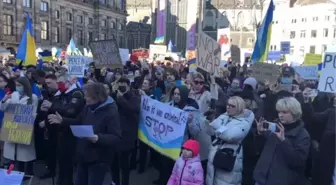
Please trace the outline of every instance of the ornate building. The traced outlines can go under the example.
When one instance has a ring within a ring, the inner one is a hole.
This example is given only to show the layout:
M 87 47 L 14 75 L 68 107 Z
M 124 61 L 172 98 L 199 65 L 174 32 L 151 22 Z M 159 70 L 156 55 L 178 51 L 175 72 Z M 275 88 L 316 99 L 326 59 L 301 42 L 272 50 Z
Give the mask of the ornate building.
M 125 0 L 2 0 L 0 3 L 0 14 L 2 24 L 0 24 L 0 47 L 17 47 L 20 41 L 25 25 L 25 12 L 29 13 L 33 23 L 35 38 L 37 46 L 47 50 L 53 47 L 60 47 L 65 48 L 72 37 L 75 41 L 78 48 L 87 47 L 90 40 L 102 40 L 112 38 L 117 38 L 120 48 L 126 47 L 126 20 L 127 12 L 125 8 Z
M 149 48 L 149 44 L 151 43 L 151 30 L 152 24 L 151 26 L 152 18 L 152 0 L 127 0 L 127 10 L 128 14 L 127 19 L 126 33 L 127 37 L 127 48 L 131 51 L 133 50 L 131 49 L 144 48 Z

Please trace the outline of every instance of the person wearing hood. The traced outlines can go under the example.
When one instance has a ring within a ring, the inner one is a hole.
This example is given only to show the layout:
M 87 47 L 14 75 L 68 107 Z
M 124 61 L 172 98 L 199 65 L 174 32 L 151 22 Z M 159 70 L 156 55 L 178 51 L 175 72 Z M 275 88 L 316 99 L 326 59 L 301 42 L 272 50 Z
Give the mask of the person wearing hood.
M 244 139 L 248 133 L 254 120 L 254 115 L 252 111 L 245 109 L 245 103 L 243 99 L 237 96 L 233 96 L 228 100 L 227 107 L 227 112 L 221 115 L 216 119 L 207 125 L 207 131 L 210 136 L 215 136 L 216 138 L 210 148 L 208 160 L 207 170 L 206 185 L 240 185 L 242 182 L 243 158 L 242 143 Z M 228 161 L 227 158 L 216 157 L 218 152 L 227 152 L 232 153 L 232 154 Z
M 75 185 L 103 185 L 105 175 L 109 170 L 109 164 L 111 164 L 116 146 L 120 143 L 122 135 L 117 105 L 115 101 L 110 97 L 108 95 L 103 85 L 99 83 L 95 83 L 93 84 L 89 84 L 84 87 L 84 92 L 86 103 L 85 107 L 81 114 L 74 119 L 72 118 L 63 117 L 56 112 L 55 114 L 50 114 L 48 117 L 50 124 L 73 125 L 83 124 L 84 125 L 92 125 L 94 133 L 93 137 L 78 138 L 76 145 L 75 159 L 77 166 L 75 177 Z
M 239 95 L 239 94 L 242 90 L 241 86 L 240 88 L 240 83 L 241 83 L 239 78 L 234 78 L 232 81 L 231 86 L 232 87 L 228 88 L 227 93 L 229 96 L 235 96 Z
M 181 156 L 176 162 L 173 169 L 172 173 L 167 184 L 168 185 L 202 185 L 204 184 L 203 179 L 203 171 L 201 163 L 199 154 L 200 146 L 198 142 L 194 140 L 187 140 L 183 145 Z

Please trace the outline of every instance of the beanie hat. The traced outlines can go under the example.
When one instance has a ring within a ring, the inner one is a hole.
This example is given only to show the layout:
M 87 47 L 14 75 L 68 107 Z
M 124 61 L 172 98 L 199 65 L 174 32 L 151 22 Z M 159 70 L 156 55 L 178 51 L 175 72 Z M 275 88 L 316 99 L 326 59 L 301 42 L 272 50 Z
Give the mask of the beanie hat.
M 252 90 L 256 90 L 256 88 L 258 83 L 256 79 L 252 77 L 250 77 L 246 79 L 245 80 L 243 84 L 245 85 L 245 84 L 249 85 L 254 89 Z
M 199 154 L 200 146 L 198 141 L 194 140 L 190 140 L 192 139 L 188 140 L 183 144 L 183 148 L 187 149 L 193 152 L 193 155 L 194 157 L 198 155 Z

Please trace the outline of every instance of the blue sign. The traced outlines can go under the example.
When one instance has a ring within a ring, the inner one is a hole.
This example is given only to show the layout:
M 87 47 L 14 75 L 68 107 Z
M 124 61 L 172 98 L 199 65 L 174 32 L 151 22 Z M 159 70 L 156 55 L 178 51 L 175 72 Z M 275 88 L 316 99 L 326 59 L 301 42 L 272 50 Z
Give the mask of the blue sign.
M 278 61 L 282 60 L 281 59 L 281 52 L 279 51 L 269 51 L 267 60 Z
M 280 43 L 281 50 L 281 54 L 290 54 L 290 41 L 284 41 Z

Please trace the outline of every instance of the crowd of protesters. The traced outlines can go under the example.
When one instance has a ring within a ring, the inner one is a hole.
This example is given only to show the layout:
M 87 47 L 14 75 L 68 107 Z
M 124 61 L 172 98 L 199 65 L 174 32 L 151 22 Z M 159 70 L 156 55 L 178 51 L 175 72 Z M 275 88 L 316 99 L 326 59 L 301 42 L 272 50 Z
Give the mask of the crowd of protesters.
M 33 140 L 30 145 L 15 144 L 8 142 L 1 143 L 1 151 L 3 155 L 2 166 L 5 168 L 14 163 L 17 170 L 22 171 L 29 175 L 35 175 L 33 168 L 37 161 L 43 161 L 46 165 L 46 169 L 38 178 L 56 178 L 56 185 L 102 185 L 106 174 L 110 172 L 114 185 L 130 185 L 130 170 L 136 170 L 140 174 L 144 173 L 151 165 L 157 170 L 159 175 L 153 184 L 164 185 L 322 185 L 331 185 L 336 181 L 335 162 L 335 113 L 336 99 L 334 94 L 320 92 L 315 96 L 310 96 L 319 82 L 310 80 L 299 82 L 295 80 L 295 71 L 289 66 L 279 67 L 280 74 L 278 83 L 272 84 L 267 80 L 258 82 L 253 76 L 250 69 L 245 65 L 241 67 L 230 63 L 222 72 L 220 77 L 215 77 L 203 71 L 189 73 L 188 66 L 172 61 L 148 63 L 144 61 L 136 63 L 128 62 L 123 68 L 113 69 L 97 69 L 94 63 L 91 63 L 83 78 L 79 80 L 68 75 L 67 66 L 57 63 L 44 63 L 38 70 L 36 66 L 18 66 L 14 63 L 7 63 L 0 68 L 0 119 L 3 119 L 7 104 L 22 104 L 33 105 L 37 108 Z M 141 96 L 147 96 L 187 112 L 189 116 L 180 158 L 176 161 L 159 153 L 140 141 L 137 136 L 140 113 Z M 74 138 L 69 125 L 84 125 L 92 125 L 95 136 L 86 138 Z M 292 79 L 292 85 L 288 88 L 282 84 L 282 78 Z

